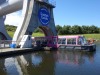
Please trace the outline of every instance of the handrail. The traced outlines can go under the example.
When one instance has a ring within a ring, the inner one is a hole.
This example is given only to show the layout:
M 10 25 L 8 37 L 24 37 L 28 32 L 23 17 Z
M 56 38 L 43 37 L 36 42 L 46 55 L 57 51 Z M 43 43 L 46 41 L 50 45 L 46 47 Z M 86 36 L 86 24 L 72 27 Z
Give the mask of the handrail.
M 50 0 L 49 2 L 51 5 L 56 6 L 56 1 L 54 0 Z
M 0 48 L 10 48 L 10 46 L 12 43 L 16 43 L 15 44 L 19 42 L 20 43 L 21 42 L 25 42 L 27 41 L 18 41 L 6 40 L 0 40 Z M 32 41 L 32 43 L 33 43 L 33 42 Z M 29 43 L 27 43 L 27 44 L 28 44 Z

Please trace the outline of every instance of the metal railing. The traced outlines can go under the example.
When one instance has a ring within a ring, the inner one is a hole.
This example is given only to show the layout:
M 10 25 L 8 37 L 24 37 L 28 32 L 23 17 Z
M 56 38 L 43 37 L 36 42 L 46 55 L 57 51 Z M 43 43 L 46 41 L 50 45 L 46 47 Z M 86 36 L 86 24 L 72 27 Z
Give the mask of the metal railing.
M 9 48 L 11 43 L 13 42 L 10 40 L 0 40 L 0 48 Z
M 47 1 L 43 0 L 39 0 L 37 1 L 44 2 L 48 3 L 54 6 L 56 6 L 56 1 L 54 0 L 49 0 Z
M 49 3 L 54 6 L 56 6 L 56 1 L 54 0 L 49 0 Z
M 12 46 L 10 46 L 13 42 L 15 44 L 19 43 L 19 45 L 15 46 L 19 48 L 20 48 L 20 43 L 23 43 L 27 41 L 18 41 L 6 40 L 0 40 L 0 48 L 10 48 Z M 36 46 L 36 41 L 32 41 L 32 46 Z M 26 45 L 29 45 L 27 42 Z
M 0 40 L 0 48 L 10 48 L 10 46 L 12 43 L 16 43 L 14 44 L 18 43 L 18 41 L 6 40 Z M 24 40 L 23 42 L 25 42 Z M 19 41 L 19 43 L 20 43 L 20 42 Z
M 22 44 L 23 45 L 24 45 L 24 42 L 27 47 L 28 46 L 31 45 L 27 42 L 28 43 L 25 43 L 26 41 L 18 41 L 6 40 L 0 40 L 0 48 L 11 48 L 11 45 L 14 44 L 16 45 L 15 48 L 20 48 Z M 45 40 L 32 40 L 31 43 L 32 48 L 33 47 L 41 45 L 47 45 L 49 42 Z M 19 43 L 18 45 L 16 44 Z

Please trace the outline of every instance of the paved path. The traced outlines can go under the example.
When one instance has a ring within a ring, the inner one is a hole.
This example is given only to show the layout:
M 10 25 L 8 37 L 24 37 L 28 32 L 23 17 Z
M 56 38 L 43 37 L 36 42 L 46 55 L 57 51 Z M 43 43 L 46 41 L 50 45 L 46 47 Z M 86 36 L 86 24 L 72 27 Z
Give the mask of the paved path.
M 0 53 L 5 52 L 17 51 L 28 50 L 29 49 L 29 50 L 33 48 L 22 48 L 23 49 L 19 48 L 0 48 Z
M 31 52 L 35 51 L 37 49 L 31 48 L 21 48 L 23 49 L 19 48 L 3 48 L 1 49 L 0 47 L 0 57 L 8 56 L 13 55 L 24 53 Z
M 33 48 L 0 48 L 0 57 L 12 55 L 17 54 L 25 53 L 29 52 L 42 51 L 47 50 L 45 51 L 51 50 L 51 48 L 45 47 L 35 47 Z

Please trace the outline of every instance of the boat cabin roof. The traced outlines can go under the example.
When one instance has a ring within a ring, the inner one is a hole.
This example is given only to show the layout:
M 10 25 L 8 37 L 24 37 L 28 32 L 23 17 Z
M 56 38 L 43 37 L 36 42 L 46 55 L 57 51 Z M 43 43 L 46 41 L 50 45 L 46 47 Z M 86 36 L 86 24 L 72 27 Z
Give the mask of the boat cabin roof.
M 58 36 L 58 38 L 76 38 L 83 37 L 83 35 L 68 35 L 64 36 Z
M 63 36 L 56 36 L 44 37 L 32 37 L 32 39 L 41 39 L 48 38 L 48 39 L 52 37 L 63 38 L 74 38 L 78 39 L 80 37 L 85 37 L 82 35 L 65 35 Z

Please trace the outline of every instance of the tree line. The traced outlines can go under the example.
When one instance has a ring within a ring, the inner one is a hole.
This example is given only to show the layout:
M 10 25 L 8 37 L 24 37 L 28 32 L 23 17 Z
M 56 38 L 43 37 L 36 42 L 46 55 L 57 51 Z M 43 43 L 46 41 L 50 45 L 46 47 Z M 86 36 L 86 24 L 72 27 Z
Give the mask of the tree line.
M 100 28 L 94 25 L 89 26 L 83 25 L 84 26 L 74 25 L 75 26 L 67 25 L 62 26 L 60 25 L 56 25 L 56 28 L 59 35 L 63 35 L 72 34 L 89 34 L 100 33 Z
M 82 26 L 76 25 L 73 26 L 69 25 L 60 26 L 62 25 L 56 25 L 56 29 L 59 35 L 63 35 L 72 34 L 89 34 L 100 33 L 100 28 L 94 25 L 89 26 L 85 25 Z M 10 31 L 15 32 L 15 31 L 17 27 L 18 26 L 9 25 L 5 25 L 7 31 Z M 37 33 L 38 32 L 42 32 L 42 30 L 38 28 L 33 32 Z
M 18 26 L 9 25 L 5 25 L 6 30 L 8 31 L 15 32 L 17 27 Z

